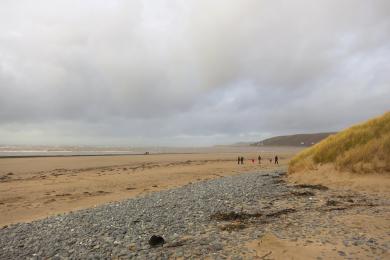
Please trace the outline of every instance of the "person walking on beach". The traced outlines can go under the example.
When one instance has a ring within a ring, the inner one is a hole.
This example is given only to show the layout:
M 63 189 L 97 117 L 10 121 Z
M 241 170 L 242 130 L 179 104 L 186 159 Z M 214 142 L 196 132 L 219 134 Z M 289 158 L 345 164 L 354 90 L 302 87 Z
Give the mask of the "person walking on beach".
M 261 156 L 259 154 L 258 159 L 258 163 L 261 164 Z
M 278 156 L 276 154 L 275 159 L 275 164 L 278 164 Z
M 244 164 L 244 157 L 242 157 L 240 158 L 241 164 Z

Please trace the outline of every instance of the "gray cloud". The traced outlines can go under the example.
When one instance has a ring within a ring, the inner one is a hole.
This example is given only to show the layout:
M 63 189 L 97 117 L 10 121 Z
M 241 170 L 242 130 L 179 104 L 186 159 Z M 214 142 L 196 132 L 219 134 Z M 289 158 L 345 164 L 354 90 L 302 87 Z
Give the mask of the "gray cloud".
M 244 140 L 255 140 L 269 135 L 302 132 L 337 130 L 389 110 L 390 88 L 390 1 L 251 1 L 214 1 L 17 1 L 1 1 L 0 7 L 0 143 L 119 144 L 203 145 Z

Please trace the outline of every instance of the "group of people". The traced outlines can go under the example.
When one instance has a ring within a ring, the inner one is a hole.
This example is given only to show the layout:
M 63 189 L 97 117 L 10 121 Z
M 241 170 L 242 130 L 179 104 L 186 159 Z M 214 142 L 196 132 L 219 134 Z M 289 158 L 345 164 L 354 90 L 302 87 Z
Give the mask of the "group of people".
M 237 158 L 238 164 L 244 164 L 244 157 L 242 156 L 238 156 L 238 160 Z M 278 161 L 279 159 L 277 155 L 275 155 L 274 160 L 274 164 L 278 164 Z M 262 157 L 259 154 L 258 159 L 258 164 L 261 164 Z M 252 163 L 255 163 L 255 159 L 251 159 Z M 272 163 L 272 158 L 269 159 L 270 163 Z

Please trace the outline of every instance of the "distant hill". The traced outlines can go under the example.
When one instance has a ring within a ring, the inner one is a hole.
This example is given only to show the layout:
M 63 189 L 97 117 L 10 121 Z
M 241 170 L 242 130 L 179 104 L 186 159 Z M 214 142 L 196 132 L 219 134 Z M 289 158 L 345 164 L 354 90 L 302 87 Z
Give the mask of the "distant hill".
M 323 133 L 303 134 L 299 134 L 282 136 L 278 136 L 270 138 L 251 144 L 253 146 L 310 146 L 315 144 L 326 138 L 330 135 L 335 134 L 335 132 L 330 132 L 328 133 Z
M 362 173 L 371 172 L 390 173 L 390 111 L 382 116 L 373 119 L 361 124 L 353 126 L 337 134 L 330 136 L 319 143 L 309 148 L 304 150 L 291 160 L 289 167 L 289 172 L 301 171 L 307 169 L 315 169 L 318 165 L 330 163 L 334 165 L 336 169 Z

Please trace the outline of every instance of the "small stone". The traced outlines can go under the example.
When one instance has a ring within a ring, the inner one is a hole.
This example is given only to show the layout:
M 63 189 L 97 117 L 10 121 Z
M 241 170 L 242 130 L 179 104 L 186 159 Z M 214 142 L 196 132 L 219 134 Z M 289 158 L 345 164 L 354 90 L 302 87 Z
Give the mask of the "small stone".
M 338 254 L 341 256 L 346 256 L 346 253 L 343 251 L 338 251 Z
M 211 249 L 215 251 L 219 251 L 223 249 L 223 246 L 219 243 L 215 243 L 217 244 L 212 244 L 210 247 Z

